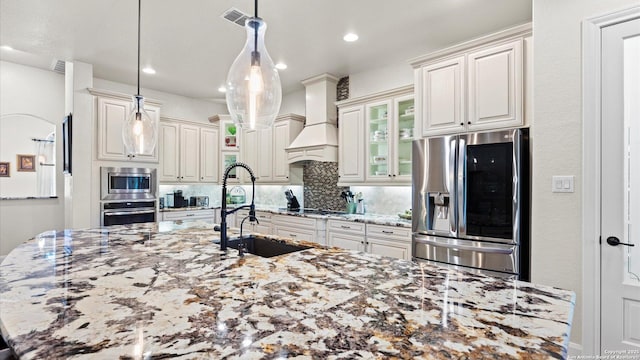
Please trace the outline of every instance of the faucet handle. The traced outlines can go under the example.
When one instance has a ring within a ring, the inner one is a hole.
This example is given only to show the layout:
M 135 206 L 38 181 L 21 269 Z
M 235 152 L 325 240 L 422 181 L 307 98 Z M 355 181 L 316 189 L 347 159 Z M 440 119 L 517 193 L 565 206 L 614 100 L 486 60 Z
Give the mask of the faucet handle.
M 256 216 L 255 205 L 253 204 L 250 205 L 249 216 L 249 220 L 250 222 L 254 222 L 255 221 L 258 225 L 259 223 L 259 222 Z

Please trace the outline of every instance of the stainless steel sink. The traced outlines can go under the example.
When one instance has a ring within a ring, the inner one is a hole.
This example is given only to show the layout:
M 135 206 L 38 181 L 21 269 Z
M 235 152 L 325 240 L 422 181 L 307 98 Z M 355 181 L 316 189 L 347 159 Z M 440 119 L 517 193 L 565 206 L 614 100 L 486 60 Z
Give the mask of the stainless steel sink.
M 241 239 L 228 239 L 228 247 L 239 249 L 240 245 L 244 242 L 246 252 L 263 257 L 272 257 L 312 248 L 308 246 L 296 245 L 289 244 L 275 240 L 272 240 L 260 238 L 256 238 L 252 236 L 248 236 Z

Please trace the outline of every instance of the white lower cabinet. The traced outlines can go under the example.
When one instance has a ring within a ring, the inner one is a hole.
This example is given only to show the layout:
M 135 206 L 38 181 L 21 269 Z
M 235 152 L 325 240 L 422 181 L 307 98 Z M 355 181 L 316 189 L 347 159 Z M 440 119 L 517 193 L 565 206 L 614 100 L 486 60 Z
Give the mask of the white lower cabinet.
M 311 218 L 298 216 L 281 215 L 273 215 L 272 220 L 274 235 L 298 240 L 314 242 L 325 246 L 325 235 L 326 219 Z
M 335 220 L 331 219 L 327 221 L 327 245 L 351 250 L 362 251 L 366 251 L 366 246 L 365 242 L 366 238 L 365 234 L 365 224 L 348 221 Z
M 213 222 L 215 221 L 215 210 L 211 209 L 205 210 L 199 210 L 169 211 L 161 212 L 161 217 L 162 221 L 170 221 L 189 220 L 193 220 L 197 219 L 200 220 L 207 220 Z
M 328 220 L 327 227 L 327 245 L 347 249 L 366 252 L 374 254 L 408 260 L 411 260 L 411 232 L 409 228 L 370 224 L 338 220 Z
M 247 219 L 244 224 L 243 229 L 248 231 L 267 235 L 272 234 L 273 230 L 272 223 L 272 214 L 268 212 L 260 211 L 256 211 L 256 217 L 259 223 L 251 222 Z M 249 215 L 249 209 L 245 210 L 241 210 L 236 213 L 235 226 L 239 229 L 243 220 Z
M 406 227 L 389 226 L 372 224 L 367 224 L 367 235 L 366 240 L 368 252 L 375 254 L 392 257 L 400 259 L 411 260 L 411 229 Z

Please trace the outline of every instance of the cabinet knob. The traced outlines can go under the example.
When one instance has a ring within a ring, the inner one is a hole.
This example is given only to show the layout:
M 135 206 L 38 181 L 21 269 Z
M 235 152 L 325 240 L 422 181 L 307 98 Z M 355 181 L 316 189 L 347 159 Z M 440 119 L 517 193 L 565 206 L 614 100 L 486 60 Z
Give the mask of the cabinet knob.
M 391 177 L 393 175 L 389 174 L 388 173 L 388 177 Z
M 461 121 L 460 126 L 464 126 L 464 123 L 462 122 Z
M 393 177 L 396 177 L 396 174 L 393 174 Z
M 466 123 L 470 125 L 471 123 L 471 121 L 469 121 Z

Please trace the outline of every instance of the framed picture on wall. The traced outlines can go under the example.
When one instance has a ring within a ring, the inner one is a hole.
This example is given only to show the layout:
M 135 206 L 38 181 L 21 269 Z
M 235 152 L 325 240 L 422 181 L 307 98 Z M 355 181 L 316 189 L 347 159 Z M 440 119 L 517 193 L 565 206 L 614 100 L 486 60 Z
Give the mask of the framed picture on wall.
M 0 162 L 0 177 L 10 177 L 10 163 L 8 162 Z
M 22 172 L 34 172 L 36 171 L 35 164 L 35 155 L 31 155 L 19 154 L 17 156 L 17 171 Z
M 63 142 L 63 172 L 67 174 L 71 174 L 72 170 L 72 115 L 71 113 L 65 117 L 62 124 L 63 130 L 62 138 Z

